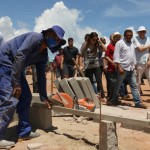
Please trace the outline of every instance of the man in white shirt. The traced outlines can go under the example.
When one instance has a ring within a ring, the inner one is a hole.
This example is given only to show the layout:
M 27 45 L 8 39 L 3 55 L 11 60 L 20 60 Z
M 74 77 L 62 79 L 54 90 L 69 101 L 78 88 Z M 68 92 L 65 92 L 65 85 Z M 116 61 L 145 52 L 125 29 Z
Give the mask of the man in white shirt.
M 134 42 L 135 48 L 136 58 L 137 64 L 136 62 L 137 76 L 137 84 L 139 92 L 140 94 L 140 89 L 141 79 L 144 72 L 145 74 L 147 79 L 150 86 L 150 38 L 146 36 L 147 31 L 145 27 L 144 26 L 140 26 L 137 31 L 138 35 L 139 36 L 136 36 L 133 42 Z
M 136 62 L 135 55 L 134 45 L 131 40 L 133 36 L 133 33 L 131 29 L 126 29 L 124 33 L 124 39 L 122 39 L 116 43 L 115 48 L 114 54 L 114 58 L 113 59 L 117 66 L 117 72 L 118 70 L 117 77 L 117 82 L 116 82 L 114 91 L 112 101 L 111 99 L 111 104 L 114 105 L 119 105 L 118 96 L 120 87 L 122 82 L 125 78 L 128 80 L 131 90 L 135 104 L 135 107 L 142 108 L 146 109 L 147 107 L 143 104 L 141 102 L 139 94 L 137 87 L 136 82 L 135 72 L 134 71 Z

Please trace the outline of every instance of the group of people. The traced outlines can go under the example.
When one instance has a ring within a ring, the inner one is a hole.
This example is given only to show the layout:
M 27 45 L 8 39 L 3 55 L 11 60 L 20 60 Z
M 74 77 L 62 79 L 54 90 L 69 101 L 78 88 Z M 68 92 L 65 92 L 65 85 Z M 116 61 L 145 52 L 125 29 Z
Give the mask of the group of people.
M 28 66 L 35 65 L 37 78 L 38 91 L 42 102 L 44 102 L 50 109 L 53 103 L 47 96 L 45 71 L 48 58 L 48 48 L 53 53 L 58 51 L 59 52 L 54 59 L 56 70 L 56 77 L 67 78 L 74 77 L 76 72 L 77 66 L 79 66 L 80 70 L 84 72 L 84 76 L 89 78 L 92 84 L 96 94 L 100 93 L 102 101 L 106 102 L 109 105 L 119 105 L 121 102 L 118 97 L 123 92 L 122 96 L 127 96 L 127 92 L 126 85 L 129 84 L 133 98 L 135 103 L 135 107 L 142 108 L 147 108 L 142 102 L 140 95 L 140 86 L 143 73 L 145 74 L 150 85 L 150 39 L 146 35 L 147 31 L 144 26 L 140 26 L 137 31 L 137 36 L 133 38 L 133 31 L 130 29 L 125 29 L 123 37 L 118 31 L 110 35 L 110 42 L 107 47 L 105 38 L 100 38 L 95 31 L 85 35 L 85 39 L 79 51 L 74 45 L 74 40 L 72 37 L 68 38 L 68 46 L 62 48 L 62 46 L 66 44 L 66 40 L 64 38 L 65 31 L 59 26 L 56 25 L 40 33 L 32 32 L 26 33 L 16 37 L 11 40 L 4 43 L 0 46 L 0 148 L 14 147 L 15 143 L 5 139 L 5 132 L 14 115 L 15 109 L 18 114 L 19 121 L 17 130 L 18 140 L 24 140 L 34 138 L 40 136 L 37 132 L 33 132 L 29 120 L 29 112 L 32 96 L 25 77 L 25 68 Z M 102 74 L 104 71 L 107 83 L 107 98 L 104 92 L 102 80 Z
M 130 29 L 125 29 L 123 37 L 119 32 L 115 32 L 110 35 L 110 42 L 106 47 L 106 42 L 105 38 L 99 38 L 97 33 L 93 32 L 85 35 L 85 40 L 80 49 L 80 50 L 73 46 L 73 38 L 68 38 L 68 45 L 64 49 L 60 49 L 59 54 L 55 55 L 54 61 L 56 64 L 56 76 L 63 78 L 74 77 L 75 73 L 76 66 L 72 59 L 72 58 L 76 59 L 76 63 L 80 66 L 80 69 L 84 71 L 84 75 L 89 78 L 92 84 L 96 94 L 101 94 L 102 101 L 107 103 L 107 105 L 118 105 L 122 103 L 119 100 L 119 95 L 123 98 L 129 98 L 127 87 L 127 84 L 129 84 L 133 98 L 135 103 L 135 107 L 142 108 L 148 108 L 142 102 L 140 96 L 141 90 L 140 86 L 143 73 L 144 73 L 150 86 L 150 39 L 146 35 L 147 31 L 144 26 L 140 26 L 137 31 L 137 35 L 133 38 L 133 31 Z M 103 87 L 102 78 L 102 73 L 104 72 L 106 78 L 107 84 L 107 98 L 105 95 Z

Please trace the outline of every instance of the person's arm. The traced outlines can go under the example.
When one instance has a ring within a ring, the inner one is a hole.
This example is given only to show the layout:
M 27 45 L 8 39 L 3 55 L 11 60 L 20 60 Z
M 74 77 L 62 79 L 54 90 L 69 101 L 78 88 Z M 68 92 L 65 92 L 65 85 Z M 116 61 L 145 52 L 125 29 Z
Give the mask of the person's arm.
M 150 45 L 142 46 L 141 45 L 136 38 L 133 40 L 133 41 L 135 48 L 135 50 L 140 51 L 144 51 L 148 49 L 150 49 Z
M 146 65 L 148 68 L 150 65 L 150 52 L 149 50 L 149 55 Z
M 103 52 L 106 52 L 107 48 L 99 38 L 99 42 L 98 40 L 99 44 L 100 48 L 101 46 L 100 50 L 101 48 Z
M 49 98 L 47 97 L 46 82 L 46 78 L 45 74 L 46 70 L 46 62 L 42 63 L 40 63 L 36 64 L 37 77 L 37 81 L 40 97 L 41 101 L 43 101 Z
M 26 59 L 29 55 L 31 52 L 34 46 L 36 49 L 39 41 L 35 36 L 30 35 L 28 36 L 27 36 L 23 43 L 21 45 L 18 49 L 14 59 L 12 71 L 11 75 L 12 77 L 12 79 L 11 83 L 12 81 L 13 91 L 13 96 L 15 96 L 16 98 L 20 98 L 19 97 L 21 93 L 21 86 L 20 79 L 21 73 L 25 66 L 24 64 Z
M 116 65 L 113 60 L 112 60 L 107 56 L 105 56 L 105 59 L 109 62 L 116 67 Z
M 76 59 L 75 60 L 74 69 L 78 69 L 77 68 L 75 64 L 78 64 L 76 65 L 80 66 L 80 60 L 79 59 L 80 55 L 79 57 L 80 54 L 78 49 L 76 47 L 76 55 L 75 53 Z
M 103 58 L 103 68 L 104 72 L 107 72 L 108 66 L 108 62 L 105 58 L 104 56 Z
M 84 56 L 84 54 L 88 47 L 88 43 L 86 42 L 84 42 L 81 47 L 80 50 L 81 56 Z
M 107 49 L 105 56 L 105 59 L 110 63 L 116 67 L 116 66 L 115 62 L 111 59 L 109 58 L 111 50 L 111 48 L 109 46 L 108 44 Z
M 115 63 L 117 64 L 117 68 L 120 74 L 123 75 L 124 74 L 124 70 L 121 65 L 120 63 Z
M 148 46 L 140 46 L 136 47 L 136 50 L 140 51 L 144 51 L 148 49 L 150 49 L 150 45 L 146 45 Z
M 46 69 L 46 63 L 48 62 L 42 62 L 44 63 L 40 63 L 36 64 L 37 77 L 38 91 L 39 89 L 40 99 L 43 103 L 44 101 L 48 107 L 48 108 L 52 108 L 51 107 L 53 104 L 54 103 L 50 100 L 49 99 L 47 95 L 46 82 L 46 73 L 45 75 Z
M 118 41 L 115 46 L 114 54 L 113 59 L 117 66 L 117 68 L 120 74 L 123 75 L 124 74 L 124 70 L 121 65 L 120 62 L 120 54 L 121 52 L 120 51 L 121 47 L 120 49 L 120 44 Z
M 60 69 L 63 69 L 64 57 L 64 55 L 61 55 L 61 60 Z

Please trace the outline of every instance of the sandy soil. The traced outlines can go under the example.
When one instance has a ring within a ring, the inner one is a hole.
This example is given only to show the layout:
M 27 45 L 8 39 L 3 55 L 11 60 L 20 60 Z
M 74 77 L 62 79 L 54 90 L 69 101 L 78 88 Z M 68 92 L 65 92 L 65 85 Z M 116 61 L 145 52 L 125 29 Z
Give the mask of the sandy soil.
M 37 138 L 28 141 L 18 142 L 17 142 L 15 147 L 11 150 L 27 150 L 27 144 L 30 143 L 41 143 L 44 145 L 38 150 L 96 150 L 98 149 L 99 137 L 99 124 L 88 120 L 85 120 L 79 123 L 74 118 L 69 116 L 64 116 L 66 117 L 53 117 L 53 124 L 54 128 L 52 130 L 48 131 L 44 131 L 37 129 L 37 132 L 41 132 L 41 136 Z M 138 131 L 129 129 L 122 128 L 120 124 L 117 124 L 117 131 L 119 143 L 119 149 L 122 150 L 149 150 L 150 148 L 150 134 L 146 133 L 142 131 Z M 150 89 L 146 80 L 145 81 L 145 85 L 142 85 L 142 89 L 144 94 L 141 98 L 148 107 L 147 111 L 150 111 Z M 7 132 L 8 139 L 12 140 L 16 139 L 15 129 L 16 129 L 17 122 L 12 122 Z M 50 74 L 47 75 L 48 83 L 47 88 L 49 93 L 51 91 L 50 86 L 51 83 L 50 78 L 51 80 Z M 131 94 L 130 95 L 131 99 L 125 100 L 124 101 L 125 103 L 129 103 L 133 106 L 134 106 L 133 100 Z M 29 84 L 33 81 L 31 81 L 31 76 L 27 76 L 27 77 Z M 132 111 L 137 110 L 133 107 L 131 107 Z M 104 87 L 106 90 L 105 85 L 105 78 L 104 81 Z M 83 119 L 85 118 L 80 117 Z

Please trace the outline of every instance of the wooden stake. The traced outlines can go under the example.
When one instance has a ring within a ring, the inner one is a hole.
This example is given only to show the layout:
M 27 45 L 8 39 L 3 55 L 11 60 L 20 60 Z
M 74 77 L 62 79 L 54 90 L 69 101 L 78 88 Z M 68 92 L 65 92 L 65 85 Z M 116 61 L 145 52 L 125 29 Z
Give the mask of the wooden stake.
M 79 73 L 81 77 L 85 77 L 83 72 L 81 71 L 79 66 L 76 62 L 74 58 L 72 58 L 73 61 L 76 66 L 77 70 Z
M 53 75 L 54 77 L 53 73 L 53 69 L 51 72 L 51 94 L 53 94 Z
M 102 150 L 102 125 L 101 121 L 102 123 L 102 118 L 101 113 L 102 115 L 101 110 L 101 93 L 99 93 L 99 97 L 100 109 L 100 114 L 99 127 L 99 133 L 100 139 L 99 137 L 99 142 L 100 146 L 99 144 L 99 150 Z

